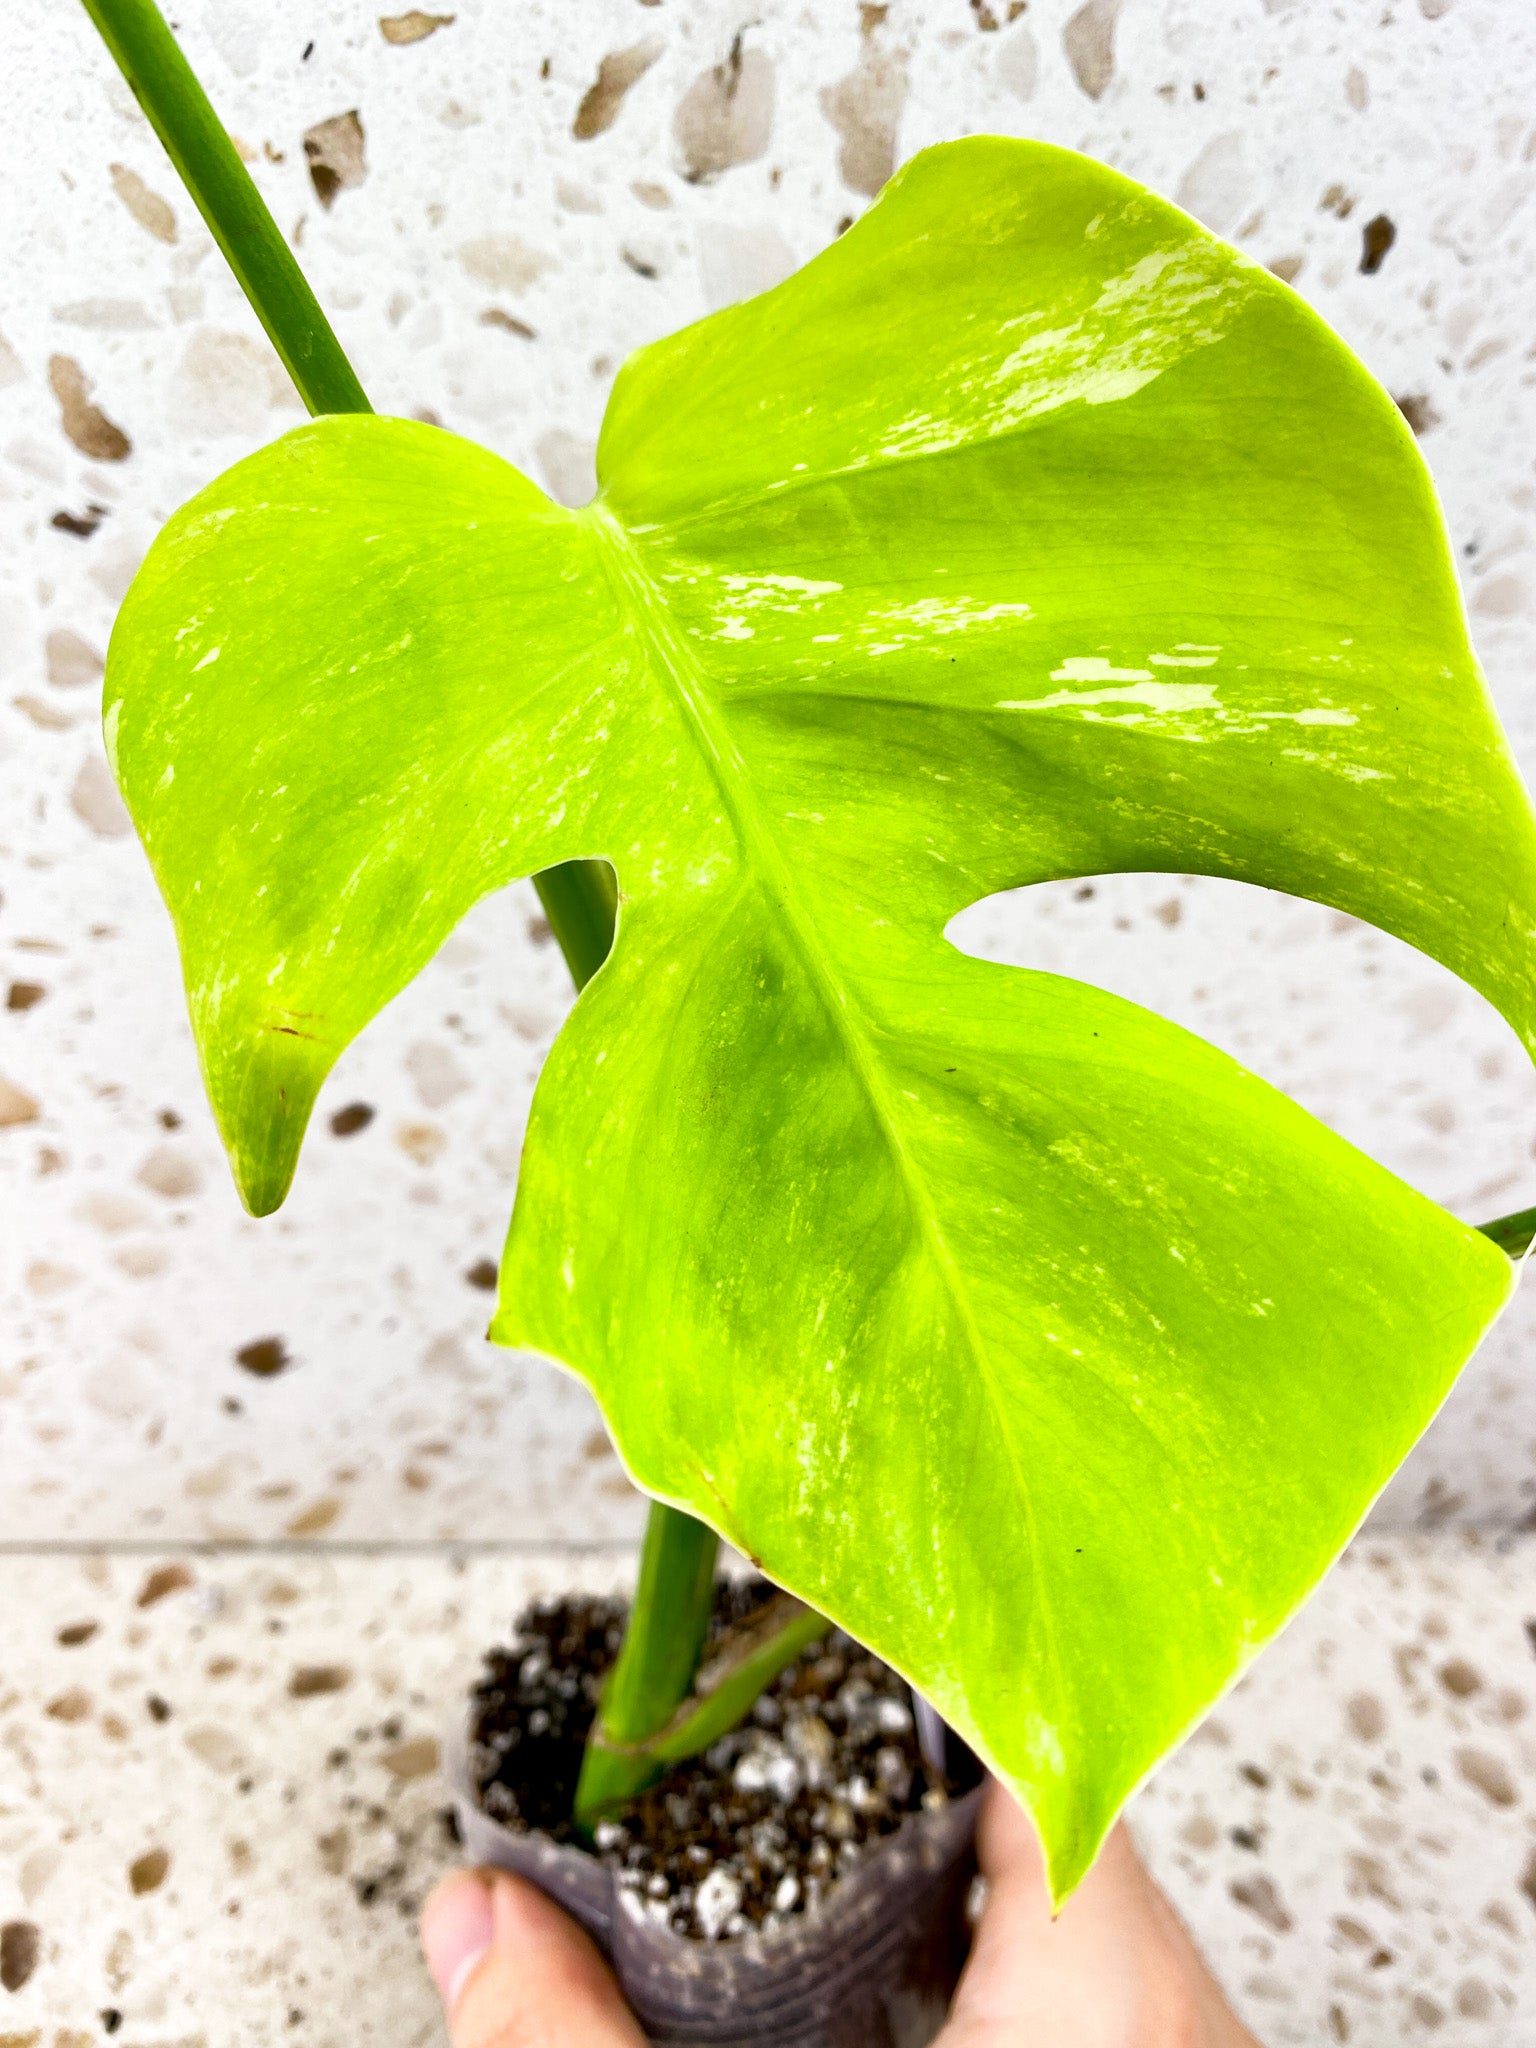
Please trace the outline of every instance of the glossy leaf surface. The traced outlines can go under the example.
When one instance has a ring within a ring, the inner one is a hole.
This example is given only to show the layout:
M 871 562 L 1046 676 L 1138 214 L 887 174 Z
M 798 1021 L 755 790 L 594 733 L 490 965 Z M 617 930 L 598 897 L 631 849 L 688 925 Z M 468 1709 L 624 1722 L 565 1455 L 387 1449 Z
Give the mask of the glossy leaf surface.
M 1394 406 L 1294 295 L 1168 206 L 1095 163 L 1037 145 L 977 139 L 919 156 L 849 234 L 781 288 L 638 354 L 617 382 L 599 451 L 600 499 L 573 515 L 493 456 L 427 426 L 368 418 L 318 420 L 230 471 L 169 523 L 127 599 L 109 658 L 107 730 L 122 783 L 176 920 L 208 1086 L 245 1197 L 261 1213 L 282 1199 L 317 1086 L 346 1044 L 488 889 L 567 857 L 611 860 L 623 892 L 617 945 L 551 1052 L 530 1125 L 493 1334 L 560 1359 L 591 1384 L 640 1483 L 701 1516 L 910 1675 L 1023 1794 L 1041 1826 L 1058 1895 L 1081 1875 L 1125 1795 L 1304 1597 L 1437 1406 L 1513 1281 L 1504 1256 L 1198 1039 L 1088 986 L 963 958 L 943 937 L 949 919 L 986 893 L 1047 878 L 1140 868 L 1229 875 L 1330 903 L 1412 941 L 1479 987 L 1532 1043 L 1536 833 L 1471 654 L 1429 480 Z

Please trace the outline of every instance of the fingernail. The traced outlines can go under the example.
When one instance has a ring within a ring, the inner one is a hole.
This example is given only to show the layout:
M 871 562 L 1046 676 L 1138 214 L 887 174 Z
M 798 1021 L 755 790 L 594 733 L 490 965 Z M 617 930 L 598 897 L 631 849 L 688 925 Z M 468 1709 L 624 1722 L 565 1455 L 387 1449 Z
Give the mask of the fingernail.
M 492 1899 L 486 1882 L 476 1874 L 462 1873 L 445 1880 L 432 1895 L 423 1913 L 422 1941 L 428 1967 L 446 2010 L 451 2015 L 468 1979 L 491 1946 L 494 1928 Z

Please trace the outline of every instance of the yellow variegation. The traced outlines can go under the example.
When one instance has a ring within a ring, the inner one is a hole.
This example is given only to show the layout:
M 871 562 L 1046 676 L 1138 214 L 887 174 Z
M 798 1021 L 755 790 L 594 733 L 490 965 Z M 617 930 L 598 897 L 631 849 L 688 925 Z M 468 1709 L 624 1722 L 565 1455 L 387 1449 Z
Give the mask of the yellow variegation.
M 1048 878 L 1147 868 L 1234 876 L 1337 906 L 1412 941 L 1484 992 L 1532 1044 L 1536 832 L 1473 658 L 1429 478 L 1392 403 L 1295 295 L 1169 206 L 1100 165 L 1035 144 L 974 139 L 919 156 L 847 236 L 779 289 L 639 353 L 619 376 L 599 450 L 600 497 L 573 514 L 484 450 L 409 421 L 324 417 L 234 468 L 170 521 L 130 592 L 110 651 L 106 720 L 121 781 L 176 921 L 210 1094 L 247 1202 L 262 1213 L 283 1197 L 317 1087 L 343 1048 L 489 889 L 576 855 L 611 860 L 623 892 L 617 944 L 551 1053 L 530 1125 L 493 1334 L 557 1358 L 590 1382 L 639 1481 L 700 1515 L 910 1675 L 1029 1802 L 1061 1897 L 1083 1872 L 1127 1793 L 1302 1600 L 1433 1412 L 1513 1284 L 1506 1257 L 1197 1038 L 1089 986 L 965 959 L 943 937 L 952 916 L 987 893 Z

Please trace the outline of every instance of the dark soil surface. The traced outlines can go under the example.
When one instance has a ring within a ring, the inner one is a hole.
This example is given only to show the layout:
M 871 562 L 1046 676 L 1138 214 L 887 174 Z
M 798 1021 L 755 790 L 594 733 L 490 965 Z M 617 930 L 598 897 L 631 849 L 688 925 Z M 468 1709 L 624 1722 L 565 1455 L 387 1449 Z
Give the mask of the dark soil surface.
M 945 1802 L 978 1784 L 981 1770 L 965 1746 L 949 1736 L 944 1773 L 935 1772 L 921 1757 L 909 1687 L 896 1673 L 835 1629 L 783 1672 L 739 1727 L 597 1828 L 596 1853 L 641 1897 L 651 1918 L 693 1939 L 715 1940 L 778 1926 L 813 1907 L 910 1813 Z M 625 1610 L 622 1602 L 574 1598 L 532 1607 L 519 1618 L 512 1646 L 489 1653 L 485 1675 L 475 1689 L 471 1766 L 485 1812 L 506 1826 L 541 1830 L 558 1842 L 575 1842 L 570 1814 L 584 1744 L 606 1671 L 618 1651 Z M 773 1589 L 757 1580 L 719 1584 L 711 1643 L 769 1597 Z

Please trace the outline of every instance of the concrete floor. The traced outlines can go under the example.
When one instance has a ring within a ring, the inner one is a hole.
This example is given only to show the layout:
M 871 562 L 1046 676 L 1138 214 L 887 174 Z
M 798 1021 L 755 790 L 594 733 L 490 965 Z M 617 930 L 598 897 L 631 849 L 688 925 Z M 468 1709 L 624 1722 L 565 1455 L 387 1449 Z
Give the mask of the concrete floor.
M 0 1995 L 2 2048 L 84 2048 L 113 2034 L 115 2048 L 351 2048 L 439 2043 L 442 2025 L 414 1943 L 414 1908 L 450 1857 L 435 1743 L 486 1647 L 529 1595 L 568 1584 L 621 1584 L 625 1553 L 286 1550 L 8 1554 L 6 1650 L 0 1685 L 0 1921 L 9 1925 L 8 1960 L 37 1955 L 26 1981 Z M 1536 1671 L 1527 1616 L 1536 1617 L 1536 1542 L 1453 1533 L 1364 1538 L 1302 1617 L 1137 1799 L 1133 1823 L 1152 1863 L 1266 2048 L 1337 2041 L 1378 2048 L 1421 2038 L 1451 2048 L 1523 2048 L 1536 2037 Z

